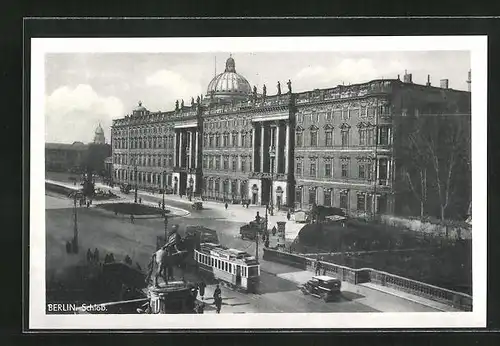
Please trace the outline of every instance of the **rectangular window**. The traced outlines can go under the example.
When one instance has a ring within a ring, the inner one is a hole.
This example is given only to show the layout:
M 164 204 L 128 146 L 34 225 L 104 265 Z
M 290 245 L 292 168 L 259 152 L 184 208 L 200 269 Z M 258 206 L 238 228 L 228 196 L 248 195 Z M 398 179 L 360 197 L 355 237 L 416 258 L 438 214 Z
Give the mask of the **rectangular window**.
M 220 136 L 218 135 L 216 135 L 215 140 L 215 145 L 217 148 L 220 147 Z
M 295 202 L 301 204 L 302 202 L 302 189 L 297 189 L 295 192 Z
M 220 168 L 221 165 L 220 164 L 220 157 L 216 157 L 215 162 L 215 168 L 216 170 L 220 170 L 221 166 Z
M 363 146 L 367 144 L 366 141 L 367 130 L 365 129 L 361 129 L 359 132 L 359 143 L 362 147 Z
M 237 133 L 233 133 L 232 136 L 232 146 L 235 147 L 238 145 L 238 137 Z
M 331 194 L 332 194 L 331 190 L 327 190 L 329 189 L 325 190 L 324 191 L 324 206 L 331 207 Z
M 237 170 L 237 159 L 233 157 L 232 162 L 232 170 L 235 171 Z
M 303 175 L 302 174 L 302 162 L 297 162 L 296 165 L 296 174 L 299 176 Z
M 367 110 L 367 117 L 373 117 L 375 116 L 375 112 L 376 108 L 374 107 L 368 107 Z
M 303 145 L 303 134 L 301 131 L 296 133 L 296 146 L 298 147 L 302 147 Z
M 314 188 L 309 190 L 309 204 L 311 205 L 316 203 L 316 188 L 315 190 Z
M 358 177 L 361 179 L 365 179 L 366 177 L 366 168 L 364 163 L 360 163 L 358 169 Z
M 310 176 L 312 177 L 316 177 L 316 162 L 311 162 L 310 165 Z
M 325 146 L 328 147 L 332 147 L 333 145 L 333 131 L 330 130 L 325 132 Z
M 380 127 L 380 133 L 379 144 L 382 145 L 388 145 L 389 143 L 389 127 L 383 126 L 385 127 Z
M 224 157 L 223 165 L 223 169 L 225 170 L 229 169 L 229 161 L 228 157 Z
M 342 109 L 342 114 L 341 119 L 345 121 L 349 119 L 349 110 L 347 109 Z
M 209 137 L 209 147 L 213 147 L 213 143 L 214 145 L 213 141 L 213 137 L 211 134 Z
M 357 210 L 360 211 L 364 212 L 365 210 L 365 206 L 366 196 L 363 192 L 363 194 L 358 194 L 357 197 Z
M 326 120 L 327 122 L 331 122 L 333 118 L 333 111 L 328 111 L 326 114 Z
M 243 157 L 241 160 L 241 172 L 245 172 L 246 170 L 246 161 Z
M 348 194 L 346 193 L 342 193 L 340 196 L 340 208 L 344 209 L 348 209 Z
M 242 147 L 246 147 L 247 146 L 246 143 L 246 135 L 247 134 L 243 133 L 241 135 L 241 145 Z
M 342 130 L 341 135 L 341 143 L 343 147 L 345 147 L 349 146 L 349 131 L 347 130 Z
M 341 177 L 346 178 L 348 177 L 348 162 L 342 162 L 341 167 L 342 168 L 341 171 Z
M 315 147 L 317 146 L 318 135 L 317 131 L 311 131 L 310 144 L 310 146 Z
M 332 166 L 331 162 L 327 162 L 329 161 L 325 162 L 325 177 L 331 177 L 332 175 Z

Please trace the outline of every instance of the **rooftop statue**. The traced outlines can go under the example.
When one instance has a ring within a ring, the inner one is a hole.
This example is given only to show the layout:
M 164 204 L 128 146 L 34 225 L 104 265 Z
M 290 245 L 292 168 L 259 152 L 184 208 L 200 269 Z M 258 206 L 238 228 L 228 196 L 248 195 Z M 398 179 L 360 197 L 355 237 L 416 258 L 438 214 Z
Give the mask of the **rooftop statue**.
M 291 84 L 292 84 L 290 78 L 289 81 L 287 83 L 288 89 L 288 93 L 292 94 L 290 93 L 292 93 L 292 89 Z
M 281 95 L 281 86 L 279 80 L 277 83 L 277 95 Z

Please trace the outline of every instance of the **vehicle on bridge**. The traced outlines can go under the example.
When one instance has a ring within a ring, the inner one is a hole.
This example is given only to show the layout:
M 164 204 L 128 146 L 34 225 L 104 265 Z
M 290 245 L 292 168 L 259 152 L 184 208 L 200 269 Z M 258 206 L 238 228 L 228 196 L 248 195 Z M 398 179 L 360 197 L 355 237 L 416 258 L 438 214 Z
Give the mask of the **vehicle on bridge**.
M 194 257 L 199 269 L 215 279 L 221 281 L 230 288 L 247 292 L 256 292 L 260 279 L 260 265 L 257 259 L 246 252 L 235 249 L 227 248 L 219 244 L 207 243 L 202 243 L 199 250 L 194 250 Z
M 322 275 L 324 276 L 313 276 L 312 279 L 307 282 L 303 285 L 297 287 L 306 295 L 310 294 L 315 297 L 323 299 L 326 302 L 336 299 L 341 296 L 341 280 L 328 276 Z

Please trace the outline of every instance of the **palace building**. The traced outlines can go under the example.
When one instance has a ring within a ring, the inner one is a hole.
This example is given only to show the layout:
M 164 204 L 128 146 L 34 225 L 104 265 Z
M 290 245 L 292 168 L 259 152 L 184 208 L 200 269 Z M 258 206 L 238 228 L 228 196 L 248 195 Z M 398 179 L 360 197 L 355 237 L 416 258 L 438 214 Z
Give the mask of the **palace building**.
M 442 80 L 440 87 L 413 84 L 412 75 L 405 72 L 404 78 L 375 80 L 360 84 L 340 85 L 330 88 L 293 93 L 290 79 L 283 88 L 278 81 L 274 95 L 268 95 L 265 85 L 259 94 L 243 76 L 237 73 L 234 59 L 230 57 L 226 62 L 226 70 L 209 81 L 206 96 L 192 98 L 189 106 L 177 100 L 175 110 L 163 112 L 150 112 L 140 102 L 130 115 L 113 121 L 111 136 L 114 179 L 116 183 L 137 184 L 140 189 L 160 190 L 168 185 L 176 194 L 193 194 L 204 198 L 237 203 L 247 199 L 252 204 L 307 208 L 315 204 L 343 208 L 349 213 L 394 213 L 397 196 L 397 175 L 394 145 L 396 137 L 401 134 L 394 133 L 394 119 L 436 108 L 450 110 L 459 114 L 470 114 L 470 92 L 449 89 L 447 80 Z

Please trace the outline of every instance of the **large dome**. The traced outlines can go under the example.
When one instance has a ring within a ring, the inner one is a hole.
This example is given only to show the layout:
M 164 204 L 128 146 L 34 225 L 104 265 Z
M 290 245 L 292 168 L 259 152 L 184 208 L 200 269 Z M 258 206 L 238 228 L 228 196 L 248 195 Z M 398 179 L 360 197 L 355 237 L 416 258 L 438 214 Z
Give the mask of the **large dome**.
M 235 71 L 235 60 L 231 57 L 226 60 L 226 67 L 224 72 L 214 77 L 209 84 L 207 90 L 207 97 L 212 97 L 220 99 L 246 99 L 251 93 L 251 87 L 248 81 L 242 76 Z

